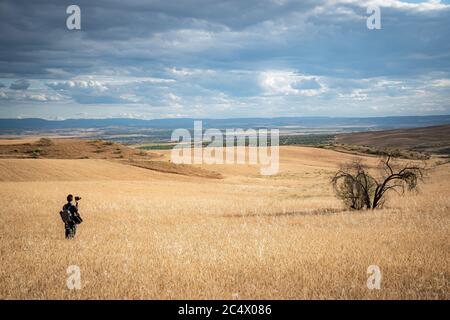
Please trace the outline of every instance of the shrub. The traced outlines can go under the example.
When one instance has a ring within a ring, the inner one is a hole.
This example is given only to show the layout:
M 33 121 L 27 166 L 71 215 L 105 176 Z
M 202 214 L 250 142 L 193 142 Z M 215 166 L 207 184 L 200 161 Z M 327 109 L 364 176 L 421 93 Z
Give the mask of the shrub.
M 49 146 L 54 145 L 54 143 L 51 139 L 47 138 L 42 138 L 38 141 L 38 145 L 43 146 Z

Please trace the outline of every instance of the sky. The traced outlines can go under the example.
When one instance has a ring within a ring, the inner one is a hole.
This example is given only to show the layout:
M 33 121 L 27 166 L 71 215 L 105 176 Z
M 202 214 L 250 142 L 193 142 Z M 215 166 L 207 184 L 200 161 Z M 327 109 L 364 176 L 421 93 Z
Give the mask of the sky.
M 256 1 L 173 0 L 47 1 L 1 0 L 0 8 L 0 118 L 22 118 L 35 117 L 48 119 L 125 117 L 145 119 L 182 117 L 209 118 L 304 116 L 377 116 L 450 114 L 450 1 L 350 0 L 306 0 L 300 1 L 278 0 Z M 67 6 L 77 4 L 81 10 L 81 30 L 69 30 L 66 26 Z M 368 6 L 380 7 L 381 29 L 367 29 Z

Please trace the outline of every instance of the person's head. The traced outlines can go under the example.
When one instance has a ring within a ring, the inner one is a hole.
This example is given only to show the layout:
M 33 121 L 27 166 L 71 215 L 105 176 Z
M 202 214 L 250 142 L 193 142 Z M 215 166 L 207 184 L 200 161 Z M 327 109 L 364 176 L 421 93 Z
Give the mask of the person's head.
M 73 195 L 71 194 L 70 193 L 67 197 L 67 201 L 70 202 L 74 201 L 73 200 Z

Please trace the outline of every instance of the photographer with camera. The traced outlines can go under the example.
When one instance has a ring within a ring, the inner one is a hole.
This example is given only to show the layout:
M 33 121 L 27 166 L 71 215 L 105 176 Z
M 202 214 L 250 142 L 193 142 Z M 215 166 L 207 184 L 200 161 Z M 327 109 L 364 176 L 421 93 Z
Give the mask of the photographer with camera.
M 63 207 L 60 213 L 62 219 L 65 225 L 65 235 L 66 239 L 71 239 L 75 237 L 77 226 L 79 224 L 83 221 L 78 211 L 78 201 L 81 200 L 81 197 L 76 196 L 75 199 L 76 204 L 74 206 L 72 203 L 74 197 L 71 193 L 67 197 L 67 203 Z

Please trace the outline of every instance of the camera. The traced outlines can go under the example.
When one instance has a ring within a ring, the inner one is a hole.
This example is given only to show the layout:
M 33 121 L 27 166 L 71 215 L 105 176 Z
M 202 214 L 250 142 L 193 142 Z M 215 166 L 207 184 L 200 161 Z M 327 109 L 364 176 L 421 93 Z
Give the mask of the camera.
M 75 196 L 75 201 L 77 201 L 81 200 L 81 197 L 77 196 Z

